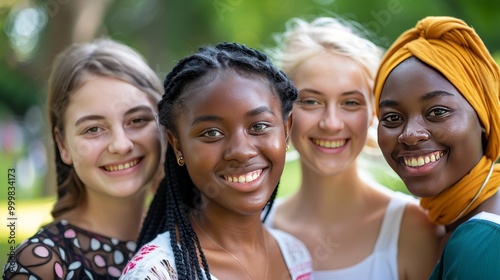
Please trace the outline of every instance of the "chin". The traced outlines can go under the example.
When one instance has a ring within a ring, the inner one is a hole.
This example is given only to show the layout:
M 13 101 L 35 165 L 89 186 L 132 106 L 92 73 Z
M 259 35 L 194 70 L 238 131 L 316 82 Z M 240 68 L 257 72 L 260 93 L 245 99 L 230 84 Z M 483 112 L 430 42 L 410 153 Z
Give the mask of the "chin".
M 436 190 L 428 189 L 429 186 L 433 188 L 433 184 L 432 182 L 421 184 L 423 183 L 417 184 L 409 184 L 405 182 L 405 184 L 410 193 L 416 196 L 421 198 L 426 197 L 432 197 L 438 195 L 436 194 L 439 194 L 434 191 Z

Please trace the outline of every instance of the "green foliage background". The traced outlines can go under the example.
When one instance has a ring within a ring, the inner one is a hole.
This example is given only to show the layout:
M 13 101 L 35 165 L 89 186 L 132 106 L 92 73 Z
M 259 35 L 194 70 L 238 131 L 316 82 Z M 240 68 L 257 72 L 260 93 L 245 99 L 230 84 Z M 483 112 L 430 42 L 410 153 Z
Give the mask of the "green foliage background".
M 226 41 L 236 41 L 261 50 L 275 46 L 273 36 L 283 31 L 287 20 L 293 17 L 309 19 L 319 16 L 338 16 L 357 21 L 373 33 L 373 41 L 386 48 L 393 40 L 406 29 L 413 27 L 418 20 L 426 16 L 437 15 L 447 15 L 461 18 L 474 27 L 494 55 L 500 50 L 500 37 L 497 30 L 500 25 L 500 1 L 490 0 L 373 0 L 369 1 L 353 0 L 283 0 L 252 1 L 248 0 L 88 0 L 1 0 L 0 8 L 0 136 L 5 130 L 5 122 L 13 120 L 27 131 L 16 149 L 10 149 L 0 141 L 0 178 L 1 186 L 6 186 L 8 168 L 17 167 L 18 177 L 27 177 L 25 168 L 19 168 L 20 159 L 33 154 L 33 143 L 47 145 L 51 140 L 44 126 L 43 109 L 48 71 L 53 57 L 66 46 L 77 39 L 86 40 L 97 37 L 108 36 L 132 46 L 142 54 L 162 79 L 176 62 L 202 45 Z M 55 189 L 50 150 L 47 150 L 45 168 L 34 174 L 34 181 L 17 193 L 18 206 L 22 214 L 19 221 L 27 226 L 19 228 L 16 237 L 18 242 L 31 235 L 40 224 L 51 217 L 47 215 L 54 198 Z M 18 13 L 29 8 L 37 8 L 45 17 L 32 52 L 22 57 L 13 43 L 16 39 L 9 32 Z M 395 189 L 405 191 L 404 186 L 386 165 L 382 158 L 378 156 L 377 160 L 365 162 L 365 167 L 379 181 Z M 280 196 L 295 191 L 300 179 L 300 173 L 297 161 L 287 163 L 281 184 Z M 8 250 L 6 246 L 7 234 L 6 228 L 0 228 L 0 266 L 5 263 Z M 6 221 L 6 189 L 2 187 L 0 195 L 0 219 Z M 103 17 L 96 11 L 86 16 L 84 25 L 77 25 L 77 20 L 85 8 L 91 9 L 100 6 Z M 87 27 L 95 25 L 87 37 L 81 35 L 81 27 Z M 27 113 L 33 107 L 40 108 L 40 114 L 30 118 Z M 32 130 L 33 120 L 43 123 Z

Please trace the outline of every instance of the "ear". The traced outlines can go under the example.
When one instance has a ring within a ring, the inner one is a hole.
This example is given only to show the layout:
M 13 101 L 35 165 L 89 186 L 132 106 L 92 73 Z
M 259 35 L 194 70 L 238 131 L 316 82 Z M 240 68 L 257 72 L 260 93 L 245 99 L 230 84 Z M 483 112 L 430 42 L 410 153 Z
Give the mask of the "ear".
M 64 140 L 62 134 L 58 129 L 56 126 L 54 129 L 54 136 L 58 150 L 62 160 L 65 164 L 70 165 L 73 163 L 70 155 L 66 147 L 65 146 Z
M 176 155 L 176 157 L 178 157 L 182 156 L 182 149 L 180 145 L 180 142 L 176 135 L 169 130 L 167 133 L 168 141 L 170 145 L 173 149 Z
M 292 128 L 293 122 L 293 116 L 292 112 L 290 112 L 287 119 L 284 124 L 285 132 L 285 139 L 287 144 L 289 141 L 290 136 L 290 132 Z

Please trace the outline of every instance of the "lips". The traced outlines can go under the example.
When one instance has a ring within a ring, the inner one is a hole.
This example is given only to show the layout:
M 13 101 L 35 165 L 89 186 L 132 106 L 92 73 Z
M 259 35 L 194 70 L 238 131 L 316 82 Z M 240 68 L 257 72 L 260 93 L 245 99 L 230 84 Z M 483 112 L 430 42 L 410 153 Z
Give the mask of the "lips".
M 411 167 L 420 167 L 425 165 L 431 163 L 438 161 L 444 154 L 445 153 L 441 151 L 437 151 L 429 154 L 416 157 L 405 157 L 403 158 L 404 162 L 405 165 Z
M 326 140 L 312 139 L 312 142 L 316 145 L 321 147 L 330 148 L 338 148 L 343 146 L 346 142 L 346 140 L 345 139 L 341 140 L 330 141 Z
M 235 175 L 223 175 L 224 179 L 230 182 L 243 183 L 248 183 L 253 181 L 257 179 L 262 173 L 262 169 L 260 169 L 245 174 Z
M 140 159 L 135 159 L 123 164 L 113 165 L 108 165 L 101 167 L 104 169 L 109 172 L 118 171 L 124 170 L 132 167 L 137 165 L 140 161 Z

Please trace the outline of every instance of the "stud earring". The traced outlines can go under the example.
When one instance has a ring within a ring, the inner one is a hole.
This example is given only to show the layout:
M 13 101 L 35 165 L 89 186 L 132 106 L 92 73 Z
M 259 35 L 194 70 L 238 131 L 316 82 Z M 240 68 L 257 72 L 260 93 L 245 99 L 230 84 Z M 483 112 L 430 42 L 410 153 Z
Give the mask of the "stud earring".
M 185 163 L 184 160 L 183 156 L 180 156 L 177 158 L 177 162 L 179 166 L 184 166 Z

